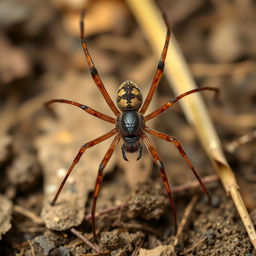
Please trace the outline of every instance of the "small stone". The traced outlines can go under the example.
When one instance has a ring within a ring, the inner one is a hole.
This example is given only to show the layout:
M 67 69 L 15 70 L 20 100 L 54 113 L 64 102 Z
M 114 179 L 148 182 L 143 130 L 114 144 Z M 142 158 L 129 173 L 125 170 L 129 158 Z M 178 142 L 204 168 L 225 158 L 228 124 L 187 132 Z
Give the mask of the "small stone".
M 57 224 L 58 222 L 59 224 L 60 218 L 56 216 L 55 218 L 54 216 L 54 220 Z
M 53 242 L 48 239 L 45 235 L 40 235 L 42 236 L 39 236 L 35 238 L 35 242 L 43 249 L 45 255 L 48 255 L 50 252 L 55 246 Z

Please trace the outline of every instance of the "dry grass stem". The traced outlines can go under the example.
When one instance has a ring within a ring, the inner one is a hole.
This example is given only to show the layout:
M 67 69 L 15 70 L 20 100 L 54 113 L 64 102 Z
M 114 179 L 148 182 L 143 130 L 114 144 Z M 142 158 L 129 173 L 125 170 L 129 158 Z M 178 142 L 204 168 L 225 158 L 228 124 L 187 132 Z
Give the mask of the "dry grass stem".
M 78 237 L 86 244 L 91 248 L 97 252 L 98 253 L 100 253 L 100 251 L 99 247 L 92 243 L 78 231 L 74 228 L 70 228 L 72 229 L 70 231 L 75 235 Z
M 187 253 L 191 252 L 193 250 L 200 244 L 205 241 L 207 237 L 205 236 L 204 236 L 196 242 L 193 246 L 185 251 L 180 253 L 180 255 L 187 255 Z
M 33 256 L 36 256 L 33 245 L 32 244 L 30 240 L 28 241 L 29 243 L 29 247 L 30 245 L 31 251 Z
M 225 145 L 225 149 L 230 153 L 234 153 L 239 147 L 252 141 L 256 139 L 256 130 L 255 130 L 251 132 L 246 134 L 231 142 Z
M 231 197 L 237 209 L 253 245 L 256 249 L 256 233 L 253 225 L 243 201 L 239 192 L 237 183 L 233 172 L 227 162 L 222 150 L 221 144 L 207 111 L 200 94 L 195 94 L 181 101 L 181 105 L 189 122 L 192 124 L 197 132 L 201 142 L 222 182 L 227 194 Z M 139 1 L 135 0 L 127 0 L 127 2 L 133 12 L 152 47 L 157 56 L 159 56 L 162 49 L 166 31 L 165 25 L 158 8 L 152 0 L 143 0 Z M 196 88 L 196 85 L 186 62 L 178 46 L 174 36 L 172 36 L 168 54 L 166 59 L 165 74 L 171 85 L 172 85 L 176 95 L 178 95 L 186 91 Z
M 13 210 L 14 208 L 14 211 L 25 216 L 33 221 L 34 223 L 39 224 L 43 224 L 43 223 L 42 219 L 31 211 L 24 208 L 18 205 L 14 205 Z

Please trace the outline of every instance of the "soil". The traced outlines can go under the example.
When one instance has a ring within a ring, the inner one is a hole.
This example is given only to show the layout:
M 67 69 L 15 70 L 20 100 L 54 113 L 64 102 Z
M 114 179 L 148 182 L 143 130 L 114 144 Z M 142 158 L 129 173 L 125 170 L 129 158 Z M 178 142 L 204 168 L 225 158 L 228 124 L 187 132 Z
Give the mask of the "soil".
M 96 211 L 97 241 L 94 245 L 90 216 L 95 181 L 99 165 L 111 142 L 108 140 L 86 151 L 68 179 L 55 206 L 50 205 L 58 187 L 81 146 L 112 129 L 113 125 L 93 117 L 75 107 L 64 104 L 55 104 L 49 113 L 42 105 L 53 98 L 64 98 L 82 103 L 113 117 L 111 112 L 91 78 L 79 40 L 79 14 L 84 7 L 88 10 L 85 18 L 88 46 L 99 73 L 113 100 L 117 88 L 125 80 L 131 80 L 139 84 L 144 96 L 153 78 L 159 56 L 155 56 L 127 5 L 121 0 L 69 1 L 57 1 L 5 0 L 0 3 L 0 27 L 2 32 L 0 38 L 0 171 L 0 255 L 38 256 L 77 255 L 146 256 L 193 255 L 250 256 L 256 254 L 231 199 L 225 193 L 193 129 L 187 122 L 178 104 L 169 112 L 159 116 L 150 122 L 150 127 L 175 136 L 182 144 L 191 161 L 202 177 L 212 197 L 211 203 L 201 190 L 189 168 L 173 146 L 150 137 L 163 161 L 172 188 L 178 216 L 178 229 L 185 220 L 180 235 L 176 236 L 171 210 L 158 169 L 153 163 L 145 147 L 141 161 L 136 161 L 136 156 L 128 153 L 128 163 L 123 160 L 119 144 L 105 170 Z M 253 11 L 256 7 L 253 1 L 184 0 L 166 1 L 156 1 L 166 12 L 178 41 L 199 87 L 212 86 L 220 88 L 221 96 L 217 102 L 207 91 L 203 95 L 230 164 L 235 172 L 245 204 L 256 225 L 256 167 L 255 118 L 256 96 L 256 41 L 255 32 L 256 18 Z M 155 109 L 174 97 L 164 76 L 149 109 Z M 188 210 L 188 206 L 192 206 L 187 216 L 183 214 Z

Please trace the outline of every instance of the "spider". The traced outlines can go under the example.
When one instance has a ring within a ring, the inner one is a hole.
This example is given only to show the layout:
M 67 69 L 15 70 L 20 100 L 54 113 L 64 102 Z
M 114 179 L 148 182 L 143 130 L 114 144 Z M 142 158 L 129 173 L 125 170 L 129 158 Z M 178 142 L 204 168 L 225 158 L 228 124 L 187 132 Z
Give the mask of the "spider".
M 201 186 L 203 191 L 210 200 L 210 195 L 205 186 L 182 147 L 180 143 L 176 138 L 154 130 L 146 126 L 146 122 L 154 118 L 171 107 L 180 100 L 186 96 L 200 91 L 207 90 L 218 92 L 218 88 L 206 87 L 191 90 L 171 99 L 171 100 L 148 115 L 144 115 L 151 101 L 155 91 L 163 74 L 166 56 L 170 38 L 170 27 L 167 19 L 165 15 L 163 16 L 167 30 L 165 42 L 157 68 L 150 89 L 144 102 L 139 88 L 133 81 L 126 81 L 120 85 L 117 91 L 116 101 L 118 109 L 110 97 L 98 73 L 87 47 L 84 31 L 84 13 L 82 11 L 80 23 L 80 34 L 82 47 L 93 79 L 108 105 L 115 115 L 115 118 L 111 117 L 85 105 L 73 101 L 62 99 L 54 99 L 46 102 L 46 107 L 53 103 L 63 103 L 72 105 L 78 107 L 89 114 L 105 121 L 111 123 L 115 126 L 113 129 L 101 136 L 84 144 L 80 149 L 67 172 L 57 191 L 51 205 L 55 204 L 59 196 L 66 181 L 77 163 L 86 150 L 114 136 L 114 138 L 99 167 L 93 195 L 93 201 L 91 211 L 91 218 L 93 237 L 97 242 L 95 219 L 96 204 L 103 176 L 103 171 L 121 139 L 123 143 L 121 147 L 123 159 L 128 161 L 126 153 L 133 153 L 137 152 L 137 161 L 142 157 L 142 149 L 141 140 L 145 144 L 160 172 L 162 180 L 166 189 L 171 207 L 175 230 L 177 230 L 177 216 L 171 190 L 164 166 L 157 151 L 148 138 L 147 134 L 150 134 L 175 145 L 180 154 L 185 160 L 197 179 Z

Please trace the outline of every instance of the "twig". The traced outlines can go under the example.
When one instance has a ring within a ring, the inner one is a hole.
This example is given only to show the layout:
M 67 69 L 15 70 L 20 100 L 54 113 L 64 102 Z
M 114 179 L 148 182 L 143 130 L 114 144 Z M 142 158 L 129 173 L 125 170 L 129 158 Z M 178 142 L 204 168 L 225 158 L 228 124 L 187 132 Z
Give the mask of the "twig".
M 205 236 L 204 236 L 196 242 L 192 247 L 180 253 L 180 255 L 185 255 L 189 252 L 193 250 L 200 244 L 205 241 L 207 237 Z
M 42 226 L 26 227 L 20 226 L 22 227 L 19 227 L 20 232 L 27 233 L 42 233 L 46 231 L 46 227 Z
M 123 203 L 112 207 L 101 209 L 96 212 L 95 217 L 97 217 L 105 214 L 108 213 L 115 211 L 117 211 L 128 206 L 128 203 Z M 85 216 L 85 220 L 89 220 L 91 218 L 91 214 L 92 213 L 88 214 Z
M 138 230 L 142 230 L 148 232 L 149 232 L 159 237 L 160 236 L 161 236 L 159 232 L 155 229 L 150 227 L 149 226 L 138 223 L 126 223 L 120 222 L 115 225 L 116 226 L 120 228 L 123 228 L 127 230 L 132 229 Z
M 193 182 L 184 183 L 186 184 L 178 185 L 173 187 L 173 192 L 175 193 L 184 191 L 190 189 L 195 188 L 200 186 L 201 185 L 197 182 L 199 181 L 191 181 Z M 204 184 L 213 182 L 219 180 L 219 177 L 216 175 L 208 175 L 210 176 L 206 176 L 201 179 Z
M 137 245 L 131 256 L 137 256 L 139 251 L 141 247 L 143 242 L 141 240 L 138 246 Z
M 256 139 L 256 130 L 255 130 L 251 132 L 246 134 L 231 142 L 227 144 L 226 145 L 225 147 L 228 152 L 230 153 L 234 153 L 239 147 Z
M 181 221 L 180 222 L 176 236 L 174 241 L 173 246 L 176 247 L 178 243 L 184 228 L 188 221 L 188 219 L 198 199 L 198 194 L 195 194 L 192 198 L 190 202 L 186 208 L 184 212 L 184 214 Z
M 24 208 L 18 205 L 14 205 L 14 208 L 13 206 L 14 211 L 25 216 L 33 221 L 34 223 L 39 224 L 43 224 L 43 222 L 41 218 L 31 211 Z
M 31 251 L 33 255 L 34 256 L 36 256 L 33 245 L 32 244 L 30 239 L 28 242 L 31 249 Z
M 78 237 L 86 244 L 91 248 L 97 252 L 98 253 L 100 253 L 100 248 L 96 245 L 92 243 L 78 231 L 74 228 L 71 228 L 70 231 L 75 235 Z

